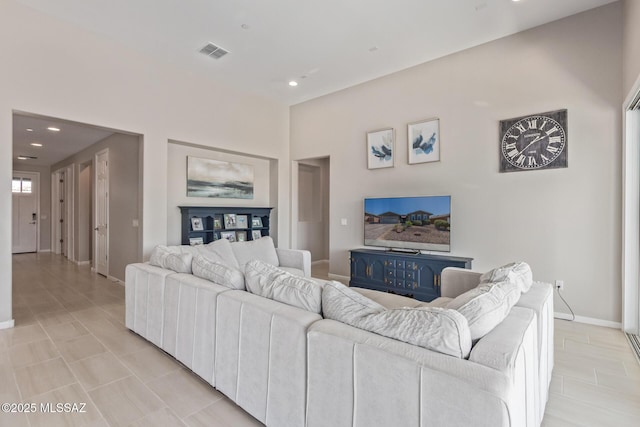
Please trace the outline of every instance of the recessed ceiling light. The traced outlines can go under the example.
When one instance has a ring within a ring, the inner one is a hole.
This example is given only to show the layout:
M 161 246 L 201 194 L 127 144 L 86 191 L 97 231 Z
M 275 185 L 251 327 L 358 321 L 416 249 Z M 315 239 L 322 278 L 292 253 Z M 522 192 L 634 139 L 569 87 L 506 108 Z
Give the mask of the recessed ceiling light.
M 22 160 L 27 160 L 28 158 L 29 157 L 22 156 L 18 156 L 17 159 Z
M 34 142 L 30 144 L 31 146 L 38 147 L 42 147 L 42 144 L 40 143 Z
M 53 127 L 48 127 L 47 129 L 54 132 L 59 132 L 60 130 L 59 128 Z
M 39 157 L 33 156 L 24 155 L 20 155 L 16 157 L 18 158 L 16 159 L 23 160 L 34 160 L 38 158 Z
M 291 82 L 290 80 L 289 84 L 288 82 L 289 86 L 294 87 L 298 85 L 298 83 L 297 82 L 292 80 Z
M 29 132 L 33 132 L 33 129 L 29 128 L 27 128 L 26 131 Z
M 241 23 L 241 28 L 245 30 L 249 29 L 251 27 L 248 24 L 244 23 L 242 25 Z
M 376 46 L 374 46 L 368 49 L 370 53 L 371 51 L 372 53 L 377 51 L 379 48 Z

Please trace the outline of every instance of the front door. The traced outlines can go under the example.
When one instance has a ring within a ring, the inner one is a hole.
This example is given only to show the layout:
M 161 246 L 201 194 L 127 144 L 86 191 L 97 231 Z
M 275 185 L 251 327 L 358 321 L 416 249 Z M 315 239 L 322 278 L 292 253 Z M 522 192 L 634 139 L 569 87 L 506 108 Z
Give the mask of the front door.
M 26 172 L 14 172 L 12 182 L 12 200 L 13 206 L 12 219 L 13 223 L 12 238 L 12 253 L 18 253 L 37 252 L 37 247 L 38 223 L 39 219 L 38 207 L 39 181 L 39 174 Z

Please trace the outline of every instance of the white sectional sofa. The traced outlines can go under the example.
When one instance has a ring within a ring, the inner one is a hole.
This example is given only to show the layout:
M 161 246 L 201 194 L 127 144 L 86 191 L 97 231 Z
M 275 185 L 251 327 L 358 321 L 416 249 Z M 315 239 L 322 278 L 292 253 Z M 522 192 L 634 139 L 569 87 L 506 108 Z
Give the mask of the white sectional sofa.
M 270 239 L 261 239 L 252 245 L 244 243 L 216 244 L 212 277 L 230 277 L 219 272 L 219 264 L 231 253 L 239 260 L 238 271 L 245 269 L 246 291 L 235 278 L 232 283 L 216 283 L 194 275 L 144 263 L 128 265 L 126 272 L 126 326 L 169 353 L 260 421 L 271 427 L 333 426 L 539 426 L 543 416 L 553 364 L 552 287 L 536 282 L 515 303 L 488 333 L 475 341 L 465 357 L 456 357 L 436 351 L 441 342 L 430 343 L 428 333 L 426 348 L 389 337 L 387 332 L 375 333 L 335 319 L 336 304 L 326 297 L 328 288 L 359 295 L 368 307 L 382 307 L 376 315 L 385 316 L 391 313 L 437 316 L 453 311 L 444 307 L 457 297 L 475 289 L 481 279 L 480 273 L 448 268 L 442 274 L 442 298 L 429 303 L 363 289 L 350 289 L 309 279 L 309 253 L 304 251 L 276 251 Z M 181 248 L 167 250 L 188 261 L 190 252 L 194 267 L 196 254 L 209 248 Z M 297 277 L 279 271 L 273 264 L 294 269 Z M 467 322 L 455 312 L 454 322 Z M 319 294 L 327 311 L 320 309 Z M 249 256 L 261 261 L 248 262 Z

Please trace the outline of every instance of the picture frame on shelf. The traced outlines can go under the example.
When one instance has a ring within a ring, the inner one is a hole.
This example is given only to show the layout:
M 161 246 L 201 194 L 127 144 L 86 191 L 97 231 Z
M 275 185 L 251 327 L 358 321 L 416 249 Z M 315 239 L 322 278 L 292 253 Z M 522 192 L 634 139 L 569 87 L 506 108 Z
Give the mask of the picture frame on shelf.
M 394 157 L 394 137 L 395 135 L 393 127 L 367 132 L 367 165 L 368 169 L 377 169 L 393 167 L 395 162 Z
M 204 241 L 202 237 L 191 237 L 193 238 L 189 238 L 189 242 L 190 246 L 204 245 Z
M 245 231 L 237 231 L 236 234 L 236 241 L 241 242 L 243 242 L 247 240 L 247 232 Z
M 237 228 L 237 221 L 236 214 L 224 214 L 224 228 L 227 229 L 233 229 Z
M 257 240 L 263 237 L 260 230 L 252 230 L 252 240 Z
M 222 223 L 220 218 L 214 218 L 214 229 L 222 229 Z
M 229 242 L 233 242 L 237 241 L 236 234 L 236 232 L 234 231 L 222 231 L 220 234 L 221 239 L 225 239 L 231 241 Z
M 407 134 L 408 138 L 408 164 L 416 164 L 440 161 L 440 141 L 439 118 L 432 118 L 408 124 Z
M 258 217 L 253 217 L 252 220 L 252 228 L 262 228 L 263 226 L 262 218 Z
M 244 229 L 248 228 L 248 216 L 246 215 L 236 215 L 236 228 L 240 229 Z
M 191 220 L 192 230 L 195 231 L 203 231 L 204 229 L 202 218 L 198 217 L 192 217 Z

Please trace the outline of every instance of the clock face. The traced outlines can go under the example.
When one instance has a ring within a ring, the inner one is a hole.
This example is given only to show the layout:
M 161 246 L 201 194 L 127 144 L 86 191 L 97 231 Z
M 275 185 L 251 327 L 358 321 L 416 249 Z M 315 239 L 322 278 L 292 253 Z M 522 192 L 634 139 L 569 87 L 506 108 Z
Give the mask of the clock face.
M 567 155 L 566 109 L 554 112 L 545 113 L 507 120 L 501 122 L 501 172 L 507 171 L 530 170 L 567 167 Z

